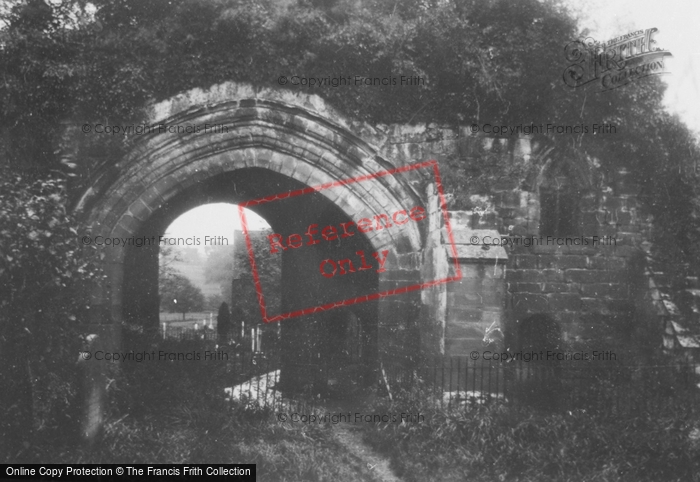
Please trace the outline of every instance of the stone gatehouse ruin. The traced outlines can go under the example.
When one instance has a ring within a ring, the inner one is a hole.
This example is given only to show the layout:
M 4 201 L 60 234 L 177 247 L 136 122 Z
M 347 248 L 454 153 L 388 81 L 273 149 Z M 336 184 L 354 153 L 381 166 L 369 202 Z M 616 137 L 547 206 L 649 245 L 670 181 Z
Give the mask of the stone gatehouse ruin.
M 147 124 L 228 126 L 194 133 L 167 130 L 131 137 L 127 154 L 115 163 L 105 163 L 90 176 L 89 187 L 82 191 L 74 207 L 94 237 L 158 237 L 179 214 L 199 205 L 215 202 L 236 203 L 362 176 L 365 181 L 253 207 L 288 244 L 291 234 L 306 232 L 312 224 L 324 228 L 421 207 L 426 218 L 350 236 L 339 249 L 331 243 L 320 243 L 321 251 L 287 249 L 282 252 L 282 311 L 292 311 L 352 297 L 369 296 L 366 301 L 282 321 L 283 356 L 290 361 L 308 358 L 335 339 L 334 322 L 356 327 L 364 365 L 370 373 L 379 366 L 418 366 L 425 357 L 465 355 L 484 348 L 490 333 L 503 332 L 505 345 L 513 349 L 569 343 L 631 342 L 650 326 L 663 328 L 666 347 L 699 347 L 698 338 L 688 332 L 644 260 L 652 220 L 640 209 L 639 190 L 626 171 L 599 173 L 595 159 L 557 158 L 526 135 L 496 138 L 473 133 L 469 127 L 450 128 L 434 125 L 370 125 L 348 119 L 316 96 L 226 82 L 206 90 L 192 90 L 150 107 Z M 139 323 L 146 329 L 158 329 L 158 247 L 118 246 L 101 250 L 106 281 L 94 289 L 90 333 L 96 334 L 103 349 L 119 348 L 123 323 Z M 448 212 L 454 245 L 450 241 L 441 198 L 435 178 L 419 170 L 371 179 L 371 174 L 436 159 L 439 166 L 448 158 L 491 159 L 495 156 L 522 168 L 523 176 L 505 179 L 488 192 L 471 195 L 472 209 Z M 380 268 L 354 272 L 351 276 L 320 276 L 318 270 L 326 255 L 334 259 L 357 258 L 357 253 L 387 253 Z M 94 363 L 89 373 L 96 382 L 86 431 L 99 426 L 102 408 L 101 368 Z M 456 260 L 461 268 L 461 279 L 376 299 L 368 295 L 427 281 L 455 277 Z M 550 335 L 523 322 L 537 318 L 554 320 L 556 335 Z M 69 135 L 74 157 L 82 156 L 80 132 Z M 304 374 L 286 373 L 290 385 Z

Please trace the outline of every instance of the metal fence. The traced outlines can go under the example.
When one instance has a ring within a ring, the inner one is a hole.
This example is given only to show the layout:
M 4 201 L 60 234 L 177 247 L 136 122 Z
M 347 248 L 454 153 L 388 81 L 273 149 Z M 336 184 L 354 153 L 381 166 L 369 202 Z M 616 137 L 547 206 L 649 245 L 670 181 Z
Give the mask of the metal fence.
M 198 339 L 210 341 L 217 341 L 218 337 L 216 331 L 203 328 L 195 330 L 195 329 L 187 327 L 169 327 L 165 330 L 161 329 L 159 331 L 161 337 L 165 339 L 191 340 Z
M 414 369 L 380 364 L 375 370 L 364 366 L 336 366 L 282 362 L 278 355 L 252 351 L 252 339 L 230 336 L 223 340 L 212 330 L 170 329 L 160 337 L 165 342 L 176 340 L 194 343 L 204 349 L 226 351 L 226 393 L 232 404 L 240 404 L 249 408 L 294 408 L 302 413 L 333 399 L 354 400 L 362 388 L 375 387 L 380 394 L 396 397 L 406 397 L 447 409 L 465 410 L 492 403 L 505 403 L 511 406 L 528 406 L 554 411 L 584 410 L 606 415 L 619 416 L 635 413 L 662 413 L 666 411 L 700 411 L 700 363 L 663 358 L 651 363 L 624 363 L 617 361 L 578 361 L 570 360 L 549 362 L 516 360 L 505 362 L 465 357 L 437 357 L 417 363 Z M 289 375 L 293 382 L 282 389 L 281 378 Z
M 199 322 L 203 323 L 205 322 L 216 321 L 216 313 L 207 311 L 208 312 L 197 312 L 187 313 L 185 317 L 183 317 L 182 313 L 178 313 L 160 312 L 159 316 L 159 320 L 161 323 L 166 322 Z
M 421 370 L 410 370 L 396 367 L 376 370 L 373 384 L 386 395 L 422 398 L 437 407 L 450 410 L 466 410 L 492 403 L 505 403 L 512 406 L 528 406 L 553 411 L 584 410 L 605 415 L 619 416 L 637 413 L 660 413 L 666 410 L 700 411 L 700 364 L 688 362 L 669 362 L 651 365 L 626 366 L 621 364 L 578 362 L 536 363 L 520 361 L 508 363 L 490 363 L 482 359 L 475 361 L 467 357 L 439 357 L 422 364 Z M 250 353 L 239 353 L 231 358 L 231 387 L 226 389 L 229 397 L 248 407 L 267 408 L 294 407 L 300 410 L 309 410 L 330 398 L 352 398 L 354 391 L 338 382 L 340 369 L 317 365 L 283 365 L 278 358 Z M 292 392 L 279 390 L 281 370 L 301 371 L 305 386 L 298 387 Z
M 312 413 L 319 404 L 327 400 L 329 394 L 320 387 L 328 387 L 332 380 L 326 368 L 318 365 L 282 363 L 279 357 L 266 355 L 260 352 L 247 352 L 233 350 L 228 357 L 228 370 L 231 374 L 230 378 L 231 384 L 225 390 L 227 399 L 232 406 L 237 405 L 249 409 L 271 409 L 277 411 L 292 411 L 298 413 Z M 308 383 L 302 386 L 296 386 L 294 390 L 280 391 L 281 374 L 283 365 L 285 370 L 293 372 L 303 372 Z
M 536 407 L 549 410 L 585 410 L 600 414 L 617 415 L 644 412 L 658 412 L 666 409 L 679 410 L 698 410 L 700 401 L 700 363 L 668 360 L 646 365 L 630 365 L 601 361 L 567 361 L 542 363 L 517 360 L 510 362 L 491 362 L 483 359 L 473 360 L 468 357 L 438 357 L 423 365 L 423 369 L 409 372 L 400 369 L 388 371 L 387 384 L 409 393 L 421 386 L 438 405 L 444 408 L 470 408 L 494 402 Z
M 159 336 L 165 340 L 192 341 L 201 341 L 206 347 L 213 347 L 219 345 L 229 345 L 233 347 L 237 347 L 244 351 L 253 351 L 253 338 L 248 335 L 242 337 L 236 334 L 229 334 L 224 337 L 220 336 L 216 331 L 206 328 L 195 329 L 187 327 L 169 327 L 163 331 L 162 327 L 159 331 Z

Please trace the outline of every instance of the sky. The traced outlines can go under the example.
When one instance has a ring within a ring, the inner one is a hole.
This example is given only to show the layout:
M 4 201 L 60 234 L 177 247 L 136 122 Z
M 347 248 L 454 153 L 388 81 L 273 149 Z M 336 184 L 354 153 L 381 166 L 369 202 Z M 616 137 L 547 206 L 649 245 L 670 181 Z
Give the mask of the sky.
M 626 33 L 656 27 L 658 31 L 653 38 L 657 41 L 656 46 L 671 52 L 674 56 L 666 61 L 666 69 L 669 73 L 661 76 L 669 86 L 664 102 L 669 110 L 680 115 L 687 125 L 696 132 L 700 132 L 700 27 L 700 0 L 589 0 L 582 2 L 575 0 L 566 0 L 572 7 L 583 14 L 582 26 L 591 29 L 590 36 L 597 40 L 602 41 L 617 37 Z
M 200 239 L 201 244 L 195 247 L 203 254 L 205 250 L 204 241 L 205 236 L 215 237 L 220 236 L 227 238 L 229 245 L 233 245 L 233 230 L 240 230 L 240 220 L 237 206 L 233 204 L 221 203 L 214 203 L 197 207 L 185 213 L 176 219 L 166 230 L 166 237 L 190 237 L 195 236 Z M 265 220 L 246 208 L 245 213 L 249 229 L 254 230 L 270 227 Z

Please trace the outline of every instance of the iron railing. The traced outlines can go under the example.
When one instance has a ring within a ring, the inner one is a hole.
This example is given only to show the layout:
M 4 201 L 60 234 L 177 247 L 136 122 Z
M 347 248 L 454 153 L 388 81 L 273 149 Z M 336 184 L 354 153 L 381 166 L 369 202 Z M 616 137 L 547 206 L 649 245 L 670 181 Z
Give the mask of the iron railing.
M 439 407 L 450 410 L 465 410 L 492 403 L 527 406 L 553 411 L 583 410 L 606 415 L 661 412 L 665 410 L 698 410 L 700 406 L 700 363 L 671 361 L 652 365 L 627 366 L 615 363 L 560 362 L 547 364 L 518 361 L 507 363 L 494 363 L 483 360 L 472 360 L 468 357 L 439 357 L 422 364 L 422 368 L 413 370 L 393 367 L 375 371 L 374 385 L 386 395 L 422 398 Z M 340 369 L 322 365 L 282 364 L 279 358 L 250 353 L 239 353 L 230 358 L 231 387 L 226 390 L 232 401 L 236 400 L 250 407 L 267 408 L 302 405 L 308 408 L 332 398 L 352 398 L 356 393 L 348 383 L 344 386 L 338 382 Z M 279 389 L 281 370 L 302 372 L 302 385 L 291 391 Z
M 601 414 L 620 415 L 638 412 L 657 412 L 676 405 L 682 410 L 697 410 L 700 406 L 700 362 L 667 360 L 651 364 L 628 365 L 611 362 L 566 361 L 543 363 L 515 360 L 511 362 L 494 362 L 481 359 L 473 360 L 468 357 L 437 357 L 423 364 L 423 369 L 408 372 L 404 369 L 387 370 L 387 384 L 408 394 L 421 386 L 441 408 L 468 408 L 490 403 L 503 403 L 525 405 L 551 410 L 586 410 Z

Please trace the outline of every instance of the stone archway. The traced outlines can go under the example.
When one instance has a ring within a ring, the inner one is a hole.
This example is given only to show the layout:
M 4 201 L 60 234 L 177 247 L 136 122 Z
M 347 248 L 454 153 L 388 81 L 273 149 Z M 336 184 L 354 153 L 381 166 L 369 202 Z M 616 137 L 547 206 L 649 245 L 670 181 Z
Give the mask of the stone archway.
M 196 89 L 153 106 L 149 112 L 147 124 L 167 126 L 138 137 L 125 158 L 115 165 L 103 167 L 77 204 L 76 211 L 83 216 L 92 237 L 125 238 L 155 234 L 181 213 L 199 204 L 222 201 L 238 202 L 309 186 L 314 186 L 369 175 L 363 182 L 350 183 L 315 193 L 297 205 L 293 203 L 279 211 L 261 206 L 258 211 L 279 231 L 295 229 L 316 215 L 323 221 L 356 220 L 426 205 L 422 195 L 413 185 L 422 185 L 427 180 L 414 170 L 401 176 L 370 177 L 375 173 L 396 167 L 380 157 L 375 149 L 351 131 L 350 124 L 315 96 L 297 95 L 285 91 L 257 90 L 228 82 L 205 91 Z M 120 325 L 125 317 L 127 286 L 136 278 L 129 275 L 129 266 L 157 262 L 157 251 L 144 250 L 137 256 L 131 247 L 102 248 L 107 280 L 95 290 L 91 331 L 100 334 L 103 346 L 117 348 L 120 342 Z M 377 252 L 387 250 L 386 270 L 376 275 L 376 287 L 379 291 L 394 288 L 409 281 L 420 282 L 421 253 L 426 237 L 427 224 L 407 223 L 401 226 L 366 233 L 358 242 Z M 416 354 L 418 338 L 414 331 L 420 294 L 414 291 L 403 295 L 378 299 L 376 306 L 376 351 L 379 358 L 403 361 Z M 309 206 L 317 206 L 297 225 L 292 221 Z M 178 127 L 200 126 L 200 132 L 178 132 Z M 292 255 L 282 262 L 299 265 Z M 137 310 L 153 311 L 153 306 L 140 306 Z

